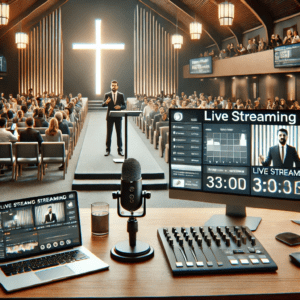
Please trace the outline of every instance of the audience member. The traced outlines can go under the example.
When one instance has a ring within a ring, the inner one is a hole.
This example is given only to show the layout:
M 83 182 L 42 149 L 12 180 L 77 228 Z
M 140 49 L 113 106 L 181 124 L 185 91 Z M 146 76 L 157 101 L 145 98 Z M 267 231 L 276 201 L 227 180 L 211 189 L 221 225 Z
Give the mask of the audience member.
M 297 31 L 295 30 L 293 31 L 292 40 L 292 44 L 297 43 L 299 43 L 300 41 L 300 39 Z
M 9 131 L 6 130 L 7 119 L 5 118 L 0 118 L 0 142 L 13 142 L 18 140 L 18 137 L 14 135 Z M 16 133 L 18 132 L 16 131 L 15 131 Z
M 33 130 L 34 121 L 32 117 L 28 117 L 25 122 L 27 128 L 19 133 L 19 141 L 22 142 L 38 142 L 40 147 L 43 140 L 40 133 L 40 132 L 34 129 Z
M 293 39 L 292 32 L 289 28 L 287 31 L 287 35 L 285 37 L 283 41 L 283 44 L 286 45 L 291 44 Z
M 45 140 L 43 141 L 52 142 L 58 142 L 63 141 L 62 133 L 60 129 L 59 130 L 59 125 L 57 119 L 55 118 L 53 118 L 50 120 L 49 127 L 45 132 Z
M 55 118 L 57 119 L 59 126 L 60 131 L 61 129 L 62 134 L 68 134 L 70 137 L 70 131 L 68 125 L 63 122 L 61 121 L 63 121 L 63 117 L 61 112 L 56 112 L 55 114 Z

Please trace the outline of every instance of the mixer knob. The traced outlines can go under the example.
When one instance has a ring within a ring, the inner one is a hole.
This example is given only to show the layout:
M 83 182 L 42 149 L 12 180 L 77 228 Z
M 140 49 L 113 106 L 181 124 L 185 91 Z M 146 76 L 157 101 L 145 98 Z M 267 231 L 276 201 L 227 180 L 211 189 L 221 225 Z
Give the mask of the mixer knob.
M 193 239 L 189 239 L 188 242 L 188 243 L 191 247 L 193 243 Z
M 237 239 L 237 241 L 236 242 L 238 247 L 241 247 L 242 242 L 241 239 Z
M 221 245 L 221 239 L 220 238 L 216 238 L 216 240 L 215 241 L 218 247 Z
M 174 242 L 174 240 L 173 239 L 169 239 L 169 241 L 168 241 L 170 246 L 173 246 Z
M 183 244 L 183 239 L 181 238 L 180 237 L 178 241 L 180 246 L 184 245 Z
M 176 227 L 172 227 L 172 231 L 173 233 L 177 232 L 177 231 Z
M 182 234 L 185 230 L 185 228 L 183 226 L 181 229 Z
M 204 227 L 199 227 L 199 231 L 202 233 L 204 229 L 202 228 Z
M 251 237 L 251 242 L 252 246 L 255 246 L 256 245 L 256 241 L 255 237 Z

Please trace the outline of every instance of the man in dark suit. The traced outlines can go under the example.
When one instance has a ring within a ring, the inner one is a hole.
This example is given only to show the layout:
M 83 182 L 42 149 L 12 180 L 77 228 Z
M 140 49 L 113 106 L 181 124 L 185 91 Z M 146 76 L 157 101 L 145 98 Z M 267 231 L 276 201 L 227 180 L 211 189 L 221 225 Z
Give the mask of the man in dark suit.
M 33 128 L 34 121 L 32 117 L 28 117 L 25 122 L 27 129 L 19 133 L 19 141 L 22 142 L 38 142 L 40 147 L 43 141 L 42 136 L 41 138 L 40 132 L 34 129 Z
M 265 159 L 261 154 L 259 157 L 260 162 L 264 167 L 270 166 L 271 162 L 272 160 L 273 162 L 273 166 L 275 167 L 286 168 L 293 168 L 295 162 L 296 167 L 300 167 L 300 160 L 297 152 L 295 148 L 287 144 L 288 135 L 288 131 L 282 128 L 277 131 L 279 144 L 274 146 L 270 147 L 267 158 Z
M 113 126 L 115 124 L 117 139 L 118 154 L 121 156 L 124 156 L 122 148 L 122 117 L 110 117 L 110 111 L 118 110 L 122 110 L 126 109 L 126 106 L 123 94 L 117 91 L 118 89 L 118 82 L 114 80 L 111 83 L 111 92 L 105 94 L 104 102 L 102 106 L 104 107 L 107 106 L 107 112 L 106 119 L 107 123 L 106 146 L 106 151 L 105 156 L 108 156 L 110 154 L 111 146 L 111 141 Z
M 45 216 L 45 220 L 44 222 L 45 224 L 50 223 L 56 223 L 57 221 L 56 214 L 52 213 L 52 206 L 49 206 L 48 208 L 48 212 Z

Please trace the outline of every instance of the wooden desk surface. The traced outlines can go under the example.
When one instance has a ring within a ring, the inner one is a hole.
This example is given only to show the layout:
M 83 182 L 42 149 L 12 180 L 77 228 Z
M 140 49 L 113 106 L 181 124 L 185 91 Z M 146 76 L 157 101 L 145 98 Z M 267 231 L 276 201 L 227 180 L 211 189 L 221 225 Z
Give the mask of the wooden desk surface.
M 300 213 L 247 208 L 248 216 L 262 216 L 262 221 L 255 235 L 267 250 L 279 267 L 276 273 L 266 273 L 192 276 L 174 277 L 171 272 L 157 237 L 157 229 L 166 226 L 201 226 L 213 214 L 224 213 L 225 209 L 201 208 L 197 209 L 177 208 L 155 209 L 149 208 L 146 217 L 138 219 L 139 225 L 138 239 L 149 243 L 155 250 L 154 258 L 147 262 L 131 264 L 121 263 L 112 260 L 110 256 L 110 249 L 119 241 L 128 240 L 127 225 L 127 219 L 118 217 L 115 209 L 110 209 L 110 234 L 105 237 L 97 237 L 91 236 L 90 223 L 90 209 L 81 209 L 82 229 L 84 246 L 110 265 L 109 270 L 57 282 L 9 294 L 1 288 L 0 293 L 0 298 L 46 298 L 50 297 L 65 298 L 80 297 L 84 298 L 155 297 L 197 296 L 211 299 L 215 296 L 221 296 L 223 300 L 228 298 L 244 299 L 259 299 L 282 299 L 284 294 L 288 294 L 288 299 L 300 299 L 300 269 L 290 263 L 288 253 L 300 251 L 300 246 L 290 247 L 275 240 L 275 235 L 281 232 L 288 231 L 299 233 L 300 227 L 289 220 L 292 219 L 300 219 Z

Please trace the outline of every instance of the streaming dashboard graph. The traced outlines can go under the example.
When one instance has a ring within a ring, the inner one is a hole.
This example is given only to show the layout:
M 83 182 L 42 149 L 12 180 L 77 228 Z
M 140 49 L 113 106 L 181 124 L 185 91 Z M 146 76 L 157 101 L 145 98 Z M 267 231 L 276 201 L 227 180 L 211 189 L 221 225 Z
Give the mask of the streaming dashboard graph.
M 231 165 L 235 165 L 239 166 L 244 165 L 248 165 L 249 157 L 250 154 L 248 150 L 249 148 L 248 133 L 246 128 L 242 128 L 238 126 L 223 127 L 219 125 L 209 125 L 204 130 L 204 164 Z

